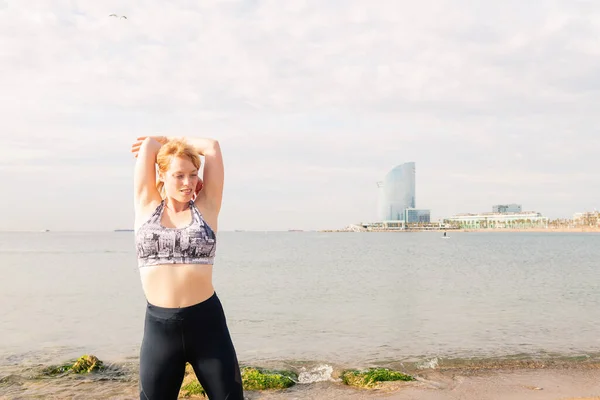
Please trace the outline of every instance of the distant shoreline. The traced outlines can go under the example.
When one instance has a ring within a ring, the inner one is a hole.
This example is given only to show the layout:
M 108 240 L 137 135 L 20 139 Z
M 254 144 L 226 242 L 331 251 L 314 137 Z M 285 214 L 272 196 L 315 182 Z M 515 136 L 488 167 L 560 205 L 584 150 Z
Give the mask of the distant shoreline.
M 570 233 L 584 233 L 588 232 L 593 233 L 600 232 L 600 227 L 589 227 L 585 228 L 581 227 L 573 228 L 565 228 L 560 227 L 556 228 L 534 228 L 512 229 L 508 228 L 486 229 L 463 229 L 457 230 L 463 232 L 547 232 Z
M 552 232 L 559 233 L 600 233 L 600 227 L 575 227 L 571 228 L 567 227 L 555 227 L 550 228 L 500 228 L 478 229 L 446 229 L 442 228 L 430 229 L 415 229 L 393 230 L 378 230 L 374 229 L 369 231 L 365 230 L 359 232 L 378 232 L 395 233 L 418 232 L 434 232 L 438 233 L 443 232 L 448 232 L 448 234 L 455 232 L 476 232 L 478 233 L 483 232 L 487 233 L 492 232 L 503 232 L 512 233 L 525 232 L 548 233 Z M 354 233 L 357 231 L 338 229 L 340 230 L 321 230 L 318 232 L 335 232 Z

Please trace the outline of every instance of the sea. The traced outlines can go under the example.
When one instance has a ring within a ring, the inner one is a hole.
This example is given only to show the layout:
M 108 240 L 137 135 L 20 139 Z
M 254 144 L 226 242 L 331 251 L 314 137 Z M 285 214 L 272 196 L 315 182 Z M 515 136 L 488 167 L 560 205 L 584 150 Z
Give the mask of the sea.
M 452 232 L 444 239 L 441 232 L 219 232 L 213 282 L 221 301 L 241 365 L 291 368 L 302 374 L 299 385 L 331 380 L 339 369 L 410 365 L 433 369 L 445 360 L 494 359 L 505 357 L 546 358 L 591 357 L 600 353 L 600 233 L 519 232 Z M 130 374 L 106 398 L 134 398 L 136 374 L 146 305 L 136 264 L 133 231 L 115 232 L 0 232 L 0 394 L 10 399 L 60 396 L 55 386 L 29 384 L 34 369 L 63 362 L 91 353 L 109 365 L 120 365 Z M 62 387 L 75 399 L 79 390 L 67 383 Z

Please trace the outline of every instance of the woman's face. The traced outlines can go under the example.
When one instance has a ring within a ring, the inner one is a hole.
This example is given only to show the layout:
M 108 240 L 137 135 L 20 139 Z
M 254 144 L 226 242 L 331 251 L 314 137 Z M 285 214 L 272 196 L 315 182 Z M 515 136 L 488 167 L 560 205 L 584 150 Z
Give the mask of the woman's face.
M 194 198 L 196 188 L 199 181 L 198 171 L 189 158 L 173 157 L 170 164 L 169 168 L 161 177 L 164 183 L 164 187 L 167 197 L 169 197 L 180 202 L 188 202 Z

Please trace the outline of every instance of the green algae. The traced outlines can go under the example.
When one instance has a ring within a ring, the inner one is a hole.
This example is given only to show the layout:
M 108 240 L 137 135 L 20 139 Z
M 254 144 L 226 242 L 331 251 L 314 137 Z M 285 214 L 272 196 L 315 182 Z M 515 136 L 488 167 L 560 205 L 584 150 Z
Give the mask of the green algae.
M 183 384 L 180 391 L 180 395 L 183 397 L 198 396 L 206 396 L 206 393 L 204 389 L 201 385 L 197 380 L 192 380 L 187 383 Z
M 298 377 L 296 373 L 292 371 L 280 370 L 271 370 L 255 367 L 249 367 L 247 366 L 240 369 L 242 378 L 242 382 L 244 390 L 254 391 L 273 390 L 279 390 L 288 388 L 296 384 Z M 191 365 L 187 364 L 185 376 L 180 392 L 180 396 L 184 397 L 201 396 L 206 397 L 207 395 L 204 389 L 196 377 Z
M 104 370 L 103 362 L 99 360 L 96 356 L 90 355 L 84 355 L 78 359 L 72 367 L 72 371 L 79 374 L 88 373 Z
M 371 388 L 375 386 L 380 382 L 393 381 L 412 381 L 416 380 L 412 376 L 396 371 L 385 368 L 368 368 L 370 369 L 360 371 L 358 370 L 347 370 L 342 372 L 341 377 L 343 383 L 347 385 L 365 388 Z
M 54 365 L 44 368 L 41 372 L 41 376 L 55 376 L 70 372 L 78 374 L 83 374 L 105 370 L 103 362 L 99 360 L 96 356 L 87 354 L 80 357 L 76 360 L 59 365 Z
M 298 377 L 296 373 L 292 371 L 278 370 L 269 370 L 253 367 L 245 367 L 241 369 L 243 386 L 245 390 L 260 390 L 281 389 L 285 389 L 295 385 L 298 379 Z

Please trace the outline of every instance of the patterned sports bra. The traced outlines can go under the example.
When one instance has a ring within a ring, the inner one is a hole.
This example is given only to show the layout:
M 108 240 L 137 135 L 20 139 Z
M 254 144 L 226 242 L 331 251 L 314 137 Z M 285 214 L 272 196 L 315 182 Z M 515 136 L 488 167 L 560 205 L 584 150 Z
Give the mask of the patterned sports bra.
M 148 220 L 138 230 L 135 235 L 138 263 L 138 267 L 166 264 L 213 264 L 216 250 L 216 234 L 204 220 L 200 212 L 192 200 L 189 207 L 192 211 L 192 221 L 188 226 L 180 228 L 171 228 L 165 227 L 160 223 L 165 204 L 164 199 Z

